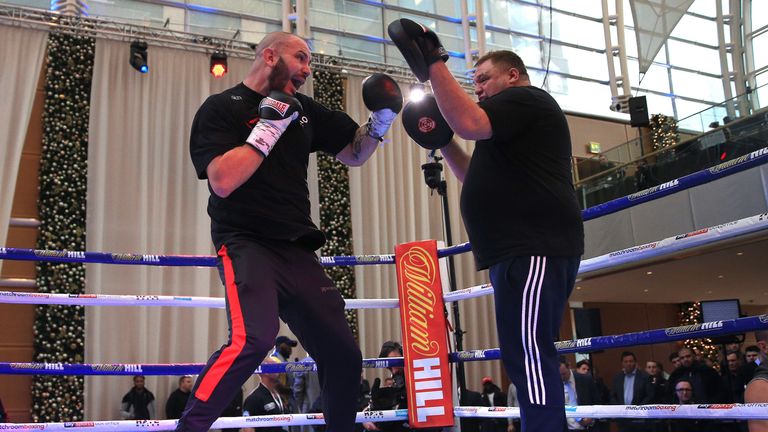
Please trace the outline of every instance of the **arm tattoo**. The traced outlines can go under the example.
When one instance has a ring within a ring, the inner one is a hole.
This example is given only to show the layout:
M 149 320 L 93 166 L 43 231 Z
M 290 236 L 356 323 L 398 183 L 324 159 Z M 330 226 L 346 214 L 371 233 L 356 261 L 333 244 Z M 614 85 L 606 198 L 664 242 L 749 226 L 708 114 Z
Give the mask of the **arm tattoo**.
M 365 125 L 361 126 L 363 127 L 358 128 L 353 139 L 352 144 L 352 155 L 355 160 L 359 160 L 363 149 L 363 141 L 367 136 L 367 129 Z

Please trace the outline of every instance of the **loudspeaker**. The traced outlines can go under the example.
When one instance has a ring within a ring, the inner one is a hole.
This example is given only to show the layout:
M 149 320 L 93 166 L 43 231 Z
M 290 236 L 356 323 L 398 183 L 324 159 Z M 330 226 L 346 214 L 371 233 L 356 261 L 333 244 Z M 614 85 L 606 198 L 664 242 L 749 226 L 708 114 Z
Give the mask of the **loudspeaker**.
M 600 310 L 595 308 L 578 308 L 573 309 L 576 332 L 576 335 L 578 339 L 599 336 L 603 335 L 602 331 Z
M 640 97 L 635 97 L 629 98 L 629 103 L 630 125 L 633 127 L 642 127 L 650 125 L 647 104 L 645 95 Z

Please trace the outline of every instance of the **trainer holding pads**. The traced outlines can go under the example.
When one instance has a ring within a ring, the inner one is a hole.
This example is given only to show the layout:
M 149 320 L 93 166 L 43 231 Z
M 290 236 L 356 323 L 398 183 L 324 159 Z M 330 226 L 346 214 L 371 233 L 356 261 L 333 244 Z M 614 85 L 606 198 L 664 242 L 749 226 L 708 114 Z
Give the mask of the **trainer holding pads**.
M 403 104 L 399 88 L 388 85 L 386 91 L 363 96 L 377 105 L 368 122 L 361 127 L 343 112 L 330 110 L 297 91 L 309 76 L 311 53 L 305 41 L 289 33 L 275 32 L 267 35 L 257 46 L 255 60 L 243 83 L 208 98 L 199 109 L 193 122 L 190 141 L 190 152 L 198 177 L 207 181 L 211 193 L 208 203 L 212 239 L 218 253 L 218 268 L 225 287 L 226 308 L 230 332 L 229 341 L 212 355 L 196 382 L 176 431 L 206 431 L 270 351 L 279 328 L 278 316 L 285 321 L 317 364 L 321 383 L 323 414 L 331 432 L 353 432 L 362 363 L 361 353 L 344 317 L 344 300 L 324 272 L 315 253 L 325 242 L 324 234 L 311 222 L 307 172 L 309 153 L 323 150 L 349 166 L 361 166 L 373 153 Z M 378 90 L 377 80 L 387 80 L 385 76 L 373 78 L 370 87 Z
M 518 391 L 523 431 L 565 431 L 564 395 L 556 350 L 552 341 L 557 339 L 566 301 L 572 290 L 583 250 L 583 229 L 581 215 L 571 180 L 571 143 L 566 119 L 556 101 L 544 90 L 531 86 L 524 63 L 511 50 L 487 53 L 475 64 L 474 87 L 480 103 L 475 103 L 454 78 L 445 64 L 445 52 L 434 32 L 410 20 L 400 19 L 389 24 L 389 34 L 420 81 L 430 80 L 439 109 L 451 129 L 460 137 L 477 141 L 473 154 L 469 155 L 453 140 L 440 149 L 450 168 L 462 183 L 461 210 L 478 269 L 488 268 L 494 289 L 497 326 L 503 363 Z M 419 115 L 403 117 L 405 129 L 408 122 Z

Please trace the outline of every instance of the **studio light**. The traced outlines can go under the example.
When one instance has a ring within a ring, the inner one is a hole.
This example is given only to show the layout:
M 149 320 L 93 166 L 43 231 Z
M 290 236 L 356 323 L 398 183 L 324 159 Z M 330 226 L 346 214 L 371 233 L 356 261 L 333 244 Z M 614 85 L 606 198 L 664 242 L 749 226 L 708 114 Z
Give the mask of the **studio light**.
M 225 52 L 221 51 L 216 51 L 211 55 L 210 62 L 210 72 L 214 77 L 219 78 L 223 76 L 227 73 L 228 69 L 227 62 L 227 56 Z
M 148 46 L 146 42 L 134 41 L 130 47 L 130 57 L 129 61 L 131 66 L 138 71 L 142 73 L 146 73 L 149 71 L 147 61 L 148 57 L 147 50 Z
M 418 102 L 424 99 L 425 93 L 424 86 L 421 84 L 414 84 L 410 86 L 409 100 L 412 102 Z

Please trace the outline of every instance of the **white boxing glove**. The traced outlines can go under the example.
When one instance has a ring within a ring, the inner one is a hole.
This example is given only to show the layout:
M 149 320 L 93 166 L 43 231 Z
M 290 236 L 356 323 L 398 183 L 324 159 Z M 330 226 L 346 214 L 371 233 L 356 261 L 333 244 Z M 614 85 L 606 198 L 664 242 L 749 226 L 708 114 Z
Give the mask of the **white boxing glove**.
M 260 120 L 254 127 L 246 140 L 247 143 L 251 145 L 266 158 L 274 146 L 293 120 L 297 118 L 302 108 L 301 103 L 294 97 L 278 91 L 271 91 L 268 97 L 263 98 L 259 105 L 259 112 Z
M 397 115 L 397 113 L 388 108 L 384 108 L 371 113 L 367 125 L 367 134 L 372 137 L 380 140 L 386 133 L 390 127 Z

